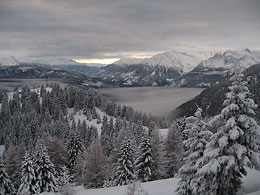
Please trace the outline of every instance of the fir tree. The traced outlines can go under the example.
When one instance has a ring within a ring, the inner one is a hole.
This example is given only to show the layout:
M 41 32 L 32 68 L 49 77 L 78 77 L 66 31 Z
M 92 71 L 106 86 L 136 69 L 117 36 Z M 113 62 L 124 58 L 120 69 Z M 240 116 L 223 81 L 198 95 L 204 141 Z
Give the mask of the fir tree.
M 70 171 L 71 174 L 73 174 L 73 169 L 76 164 L 78 160 L 79 155 L 83 152 L 83 145 L 80 138 L 77 136 L 72 136 L 70 142 L 69 142 L 67 147 L 68 153 L 68 167 Z
M 70 177 L 69 172 L 66 166 L 64 166 L 60 172 L 58 178 L 57 183 L 58 187 L 58 191 L 62 193 L 64 195 L 69 195 L 73 194 L 72 186 L 69 181 L 70 181 Z
M 56 176 L 55 178 L 56 172 L 53 164 L 50 160 L 50 158 L 48 154 L 47 155 L 47 150 L 44 144 L 38 144 L 37 147 L 36 153 L 34 159 L 34 166 L 36 178 L 36 191 L 41 193 L 44 192 L 55 192 L 57 187 L 57 181 Z
M 211 134 L 211 132 L 206 130 L 207 125 L 202 119 L 201 112 L 202 114 L 202 109 L 198 108 L 195 113 L 194 116 L 188 117 L 186 120 L 186 126 L 183 132 L 187 135 L 187 139 L 184 142 L 184 146 L 186 150 L 185 152 L 184 165 L 179 169 L 178 173 L 180 177 L 180 180 L 178 184 L 177 190 L 176 190 L 178 195 L 194 194 L 198 194 L 199 183 L 196 175 L 198 167 L 197 162 L 203 155 L 204 150 L 208 140 Z
M 138 179 L 139 179 L 143 182 L 154 180 L 155 177 L 154 172 L 154 161 L 152 155 L 152 150 L 150 140 L 149 138 L 144 137 L 141 143 L 140 144 L 138 157 L 135 162 L 136 175 Z
M 15 190 L 13 185 L 10 180 L 5 168 L 4 164 L 0 156 L 0 194 L 11 195 L 15 195 Z
M 23 195 L 34 194 L 36 193 L 35 184 L 36 186 L 36 179 L 35 172 L 33 164 L 33 161 L 28 152 L 26 152 L 26 154 L 24 156 L 24 160 L 21 167 L 22 175 L 20 185 L 18 192 L 19 195 Z
M 131 140 L 127 138 L 122 142 L 122 143 L 119 154 L 119 158 L 116 165 L 116 171 L 114 181 L 115 181 L 115 185 L 125 185 L 131 183 L 135 179 L 134 168 L 134 157 L 133 150 L 131 144 Z
M 220 114 L 216 115 L 210 122 L 214 129 L 218 129 L 216 133 L 212 135 L 210 140 L 204 153 L 204 158 L 200 161 L 203 163 L 203 167 L 199 171 L 201 186 L 199 193 L 202 194 L 218 194 L 216 195 L 226 194 L 235 195 L 241 186 L 242 181 L 241 180 L 242 175 L 246 175 L 245 166 L 252 168 L 259 168 L 260 164 L 259 159 L 260 155 L 259 151 L 260 129 L 253 117 L 255 114 L 254 110 L 258 107 L 250 97 L 250 93 L 247 87 L 247 82 L 243 80 L 243 76 L 240 72 L 235 72 L 234 76 L 232 76 L 230 80 L 232 84 L 229 88 L 230 92 L 226 94 L 226 99 L 223 104 L 225 106 L 222 110 Z

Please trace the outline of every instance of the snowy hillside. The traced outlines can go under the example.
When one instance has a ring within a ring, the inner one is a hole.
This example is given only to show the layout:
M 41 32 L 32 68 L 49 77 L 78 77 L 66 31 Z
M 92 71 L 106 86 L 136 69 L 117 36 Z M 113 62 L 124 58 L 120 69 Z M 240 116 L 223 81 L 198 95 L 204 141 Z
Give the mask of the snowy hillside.
M 175 178 L 170 178 L 172 179 L 168 179 L 153 181 L 151 182 L 141 183 L 141 187 L 142 187 L 144 191 L 148 193 L 147 195 L 172 195 L 176 194 L 174 192 L 177 186 L 179 179 Z M 259 180 L 260 176 L 260 172 L 255 170 L 247 169 L 248 173 L 248 175 L 244 177 L 243 176 L 242 182 L 243 180 L 243 189 L 238 192 L 238 195 L 259 195 L 260 193 L 260 182 Z M 76 186 L 74 189 L 74 195 L 127 195 L 127 186 L 119 186 L 107 188 L 93 189 L 86 189 L 85 190 L 83 186 Z M 53 193 L 42 193 L 45 195 L 53 195 Z
M 247 68 L 255 64 L 260 63 L 260 51 L 252 51 L 248 49 L 244 49 L 244 50 L 237 51 L 227 50 L 225 52 L 221 53 L 217 53 L 212 57 L 208 59 L 203 61 L 199 64 L 197 68 L 200 69 L 208 69 L 206 68 L 215 69 L 221 68 L 226 69 L 231 69 L 233 65 L 240 65 L 245 68 Z

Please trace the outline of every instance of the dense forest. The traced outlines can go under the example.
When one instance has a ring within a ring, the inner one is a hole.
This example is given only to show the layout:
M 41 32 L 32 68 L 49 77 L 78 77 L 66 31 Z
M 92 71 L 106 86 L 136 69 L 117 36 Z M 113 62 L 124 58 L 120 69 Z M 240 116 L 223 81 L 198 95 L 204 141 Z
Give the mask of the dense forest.
M 168 122 L 163 118 L 136 112 L 130 107 L 118 105 L 102 96 L 93 89 L 85 89 L 77 87 L 68 87 L 62 88 L 56 83 L 35 88 L 24 87 L 11 92 L 1 89 L 0 94 L 1 109 L 0 116 L 0 144 L 5 147 L 1 169 L 6 177 L 5 188 L 5 193 L 31 194 L 52 191 L 57 191 L 70 194 L 70 185 L 83 185 L 87 188 L 94 188 L 128 184 L 137 179 L 144 181 L 150 181 L 163 178 L 173 177 L 181 165 L 181 156 L 182 152 L 180 131 L 175 127 L 170 128 L 168 137 L 162 138 L 159 133 L 159 129 L 169 127 Z

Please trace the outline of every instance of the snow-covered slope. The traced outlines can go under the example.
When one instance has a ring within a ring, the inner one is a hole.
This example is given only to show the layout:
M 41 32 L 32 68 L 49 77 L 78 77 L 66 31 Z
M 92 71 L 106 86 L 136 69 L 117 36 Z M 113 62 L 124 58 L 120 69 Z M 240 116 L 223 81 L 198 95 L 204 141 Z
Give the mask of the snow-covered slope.
M 260 63 L 260 51 L 252 51 L 248 49 L 244 49 L 244 50 L 237 51 L 227 50 L 225 52 L 221 53 L 217 53 L 212 57 L 208 59 L 203 61 L 199 64 L 197 68 L 200 69 L 217 69 L 221 68 L 230 70 L 231 69 L 233 65 L 240 65 L 245 68 L 247 68 L 255 64 Z
M 177 186 L 179 179 L 175 178 L 170 178 L 172 179 L 168 179 L 153 181 L 151 182 L 141 183 L 141 187 L 150 195 L 173 195 L 177 193 L 174 193 L 174 192 Z M 238 192 L 238 195 L 259 195 L 260 193 L 260 179 L 259 181 L 260 176 L 260 172 L 255 170 L 247 169 L 248 173 L 248 175 L 242 178 L 243 183 L 242 185 L 243 189 Z M 127 195 L 127 186 L 119 186 L 107 188 L 93 189 L 86 189 L 85 190 L 83 186 L 78 186 L 74 188 L 75 193 L 73 194 L 76 195 Z M 49 195 L 54 195 L 54 193 L 45 193 L 41 194 Z
M 15 57 L 11 56 L 0 56 L 0 65 L 5 66 L 12 66 L 20 64 L 19 63 L 16 59 Z

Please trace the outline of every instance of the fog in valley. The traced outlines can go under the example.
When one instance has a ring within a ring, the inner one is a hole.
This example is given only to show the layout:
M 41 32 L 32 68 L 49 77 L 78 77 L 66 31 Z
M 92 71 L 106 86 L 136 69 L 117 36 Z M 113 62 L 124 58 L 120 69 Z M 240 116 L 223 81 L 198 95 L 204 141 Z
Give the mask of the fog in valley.
M 133 109 L 139 111 L 159 116 L 164 116 L 168 118 L 171 112 L 180 105 L 190 100 L 201 92 L 204 89 L 198 88 L 184 88 L 162 87 L 135 87 L 133 88 L 112 88 L 100 89 L 99 92 L 117 103 L 133 107 Z

